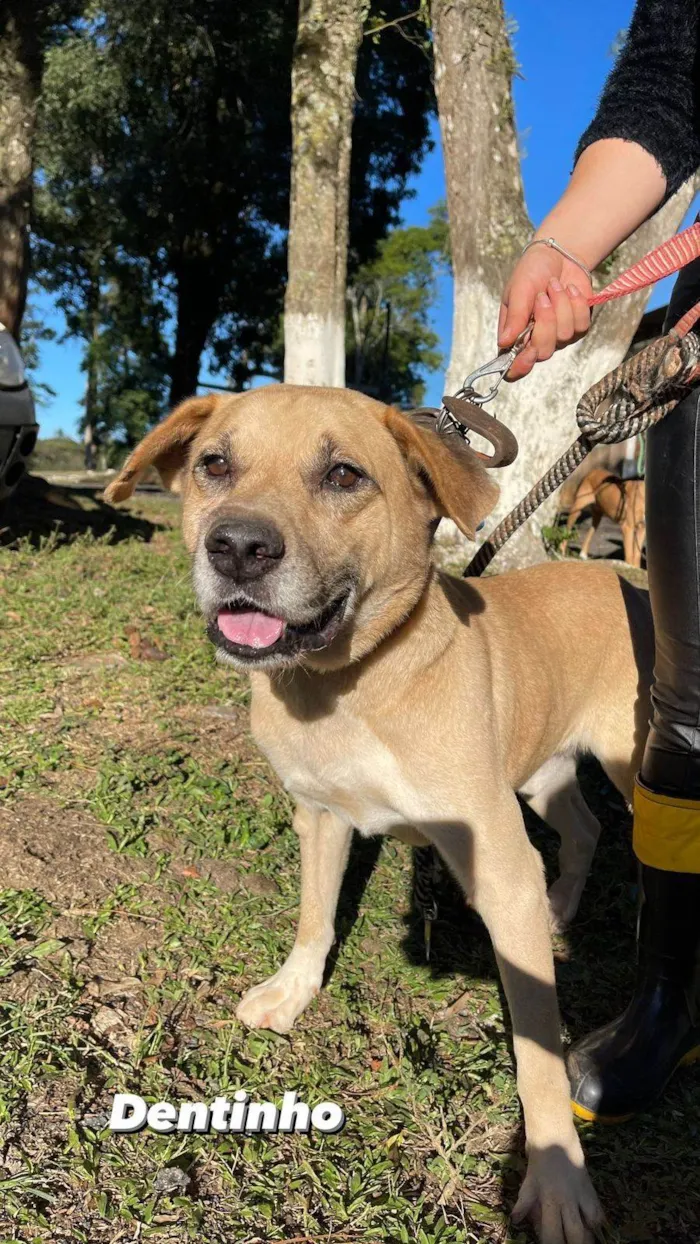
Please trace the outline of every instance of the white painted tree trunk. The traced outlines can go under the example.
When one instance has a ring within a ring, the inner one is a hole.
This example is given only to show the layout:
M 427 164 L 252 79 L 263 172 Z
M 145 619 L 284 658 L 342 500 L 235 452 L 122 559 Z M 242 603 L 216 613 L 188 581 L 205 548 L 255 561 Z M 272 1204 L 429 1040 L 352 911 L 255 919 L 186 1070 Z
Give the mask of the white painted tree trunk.
M 498 315 L 502 290 L 515 260 L 531 229 L 525 212 L 511 98 L 512 60 L 501 0 L 433 0 L 432 9 L 438 103 L 445 164 L 454 282 L 453 341 L 444 391 L 454 393 L 468 373 L 495 356 Z M 588 337 L 536 367 L 530 376 L 514 385 L 503 385 L 491 409 L 514 431 L 521 449 L 515 464 L 496 472 L 502 495 L 485 528 L 489 531 L 508 513 L 578 434 L 574 411 L 581 394 L 623 359 L 648 299 L 648 290 L 599 309 Z M 616 273 L 675 232 L 690 204 L 696 187 L 689 182 L 616 253 Z M 500 570 L 545 558 L 540 530 L 552 521 L 557 502 L 553 497 L 499 553 L 496 566 Z M 453 524 L 443 523 L 437 537 L 442 543 L 466 548 L 465 561 L 472 551 Z
M 312 311 L 299 311 L 285 310 L 284 325 L 284 381 L 290 384 L 344 387 L 345 378 L 344 317 L 339 323 L 337 315 L 328 312 L 325 316 Z
M 292 131 L 293 145 L 287 285 L 284 324 L 285 354 L 284 378 L 287 383 L 341 387 L 345 384 L 345 295 L 347 264 L 349 185 L 355 71 L 368 0 L 300 0 L 299 21 L 292 73 Z

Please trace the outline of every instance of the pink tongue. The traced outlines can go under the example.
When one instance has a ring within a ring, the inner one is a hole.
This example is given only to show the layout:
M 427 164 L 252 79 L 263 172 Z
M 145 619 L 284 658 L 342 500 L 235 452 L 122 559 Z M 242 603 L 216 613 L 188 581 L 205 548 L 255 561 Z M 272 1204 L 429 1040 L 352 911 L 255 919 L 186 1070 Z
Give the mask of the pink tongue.
M 222 610 L 218 615 L 218 626 L 225 637 L 233 643 L 258 649 L 270 647 L 278 640 L 284 631 L 285 625 L 283 620 L 263 613 Z

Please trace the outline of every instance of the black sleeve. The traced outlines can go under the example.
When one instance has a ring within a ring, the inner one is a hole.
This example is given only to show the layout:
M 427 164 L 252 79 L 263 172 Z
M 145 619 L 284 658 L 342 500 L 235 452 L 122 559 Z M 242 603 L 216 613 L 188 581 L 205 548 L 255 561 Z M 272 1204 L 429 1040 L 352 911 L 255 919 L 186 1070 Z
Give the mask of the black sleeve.
M 580 140 L 575 159 L 592 143 L 601 139 L 621 138 L 642 146 L 656 159 L 666 177 L 668 197 L 700 167 L 700 79 L 698 63 L 699 0 L 638 0 L 622 50 L 605 86 L 595 118 Z

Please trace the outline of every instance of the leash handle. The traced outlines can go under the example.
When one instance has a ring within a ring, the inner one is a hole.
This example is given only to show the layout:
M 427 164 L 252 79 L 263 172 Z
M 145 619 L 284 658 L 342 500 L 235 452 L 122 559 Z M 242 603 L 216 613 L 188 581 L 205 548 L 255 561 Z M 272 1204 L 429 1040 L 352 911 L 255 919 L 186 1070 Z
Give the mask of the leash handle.
M 676 272 L 700 256 L 700 223 L 695 223 L 661 244 L 621 274 L 607 286 L 589 299 L 589 306 L 596 306 L 619 298 L 647 287 Z
M 697 222 L 665 241 L 621 274 L 607 286 L 588 300 L 591 307 L 615 300 L 645 288 L 677 272 L 700 257 L 700 222 Z M 672 333 L 677 338 L 683 338 L 700 319 L 700 301 L 688 310 L 673 328 Z

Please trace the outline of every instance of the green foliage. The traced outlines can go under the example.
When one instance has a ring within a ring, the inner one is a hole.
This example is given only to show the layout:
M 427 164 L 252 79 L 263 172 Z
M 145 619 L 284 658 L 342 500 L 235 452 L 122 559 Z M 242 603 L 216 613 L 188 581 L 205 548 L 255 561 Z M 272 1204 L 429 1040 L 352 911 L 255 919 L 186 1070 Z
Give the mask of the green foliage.
M 56 471 L 66 471 L 70 472 L 82 470 L 84 457 L 82 445 L 68 437 L 59 430 L 54 437 L 39 438 L 32 457 L 31 466 L 32 471 L 39 474 Z
M 101 435 L 129 444 L 164 407 L 167 380 L 172 402 L 195 389 L 202 352 L 240 388 L 255 375 L 278 366 L 290 170 L 290 70 L 297 18 L 297 0 L 209 0 L 205 6 L 182 0 L 92 0 L 81 23 L 47 54 L 39 126 L 35 256 L 39 277 L 66 316 L 69 333 L 85 341 L 86 420 Z M 386 0 L 369 18 L 375 32 L 363 42 L 359 57 L 351 171 L 350 271 L 376 258 L 377 244 L 396 222 L 408 177 L 416 172 L 428 143 L 428 120 L 434 104 L 425 18 L 407 13 L 400 0 Z
M 356 96 L 352 135 L 349 234 L 349 272 L 351 280 L 356 269 L 375 258 L 378 244 L 399 222 L 401 206 L 405 199 L 408 179 L 419 170 L 423 157 L 432 145 L 429 135 L 430 121 L 436 110 L 432 76 L 434 68 L 425 0 L 407 4 L 405 0 L 372 0 L 366 22 L 367 33 L 360 48 L 356 76 Z
M 39 319 L 31 303 L 26 304 L 23 316 L 19 343 L 28 379 L 36 405 L 40 407 L 48 405 L 56 395 L 51 386 L 38 380 L 38 374 L 40 363 L 41 343 L 55 339 L 55 332 Z
M 104 48 L 87 38 L 82 29 L 47 55 L 40 118 L 38 154 L 41 171 L 35 206 L 35 264 L 39 281 L 52 293 L 66 320 L 67 335 L 81 338 L 85 345 L 83 364 L 87 379 L 82 426 L 90 424 L 97 442 L 114 439 L 131 446 L 163 410 L 168 356 L 163 333 L 166 311 L 148 264 L 122 249 L 128 226 L 109 181 L 122 144 L 121 120 L 124 110 L 123 82 Z
M 551 554 L 559 554 L 564 543 L 570 541 L 576 537 L 576 530 L 569 528 L 564 522 L 543 526 L 541 530 L 541 535 L 546 551 Z
M 424 374 L 435 371 L 443 365 L 443 358 L 438 349 L 439 339 L 429 326 L 429 314 L 436 298 L 438 276 L 449 264 L 448 227 L 444 203 L 432 208 L 429 226 L 396 228 L 379 244 L 376 258 L 359 269 L 348 290 L 348 384 L 381 399 L 419 406 L 424 398 Z

